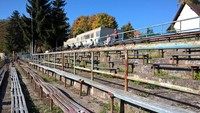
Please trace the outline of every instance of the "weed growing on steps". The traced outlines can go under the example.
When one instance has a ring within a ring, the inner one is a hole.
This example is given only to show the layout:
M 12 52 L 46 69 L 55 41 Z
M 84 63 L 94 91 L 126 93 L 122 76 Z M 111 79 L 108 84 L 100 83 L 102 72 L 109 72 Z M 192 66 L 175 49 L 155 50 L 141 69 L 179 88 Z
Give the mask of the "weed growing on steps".
M 200 73 L 196 73 L 194 76 L 195 81 L 196 80 L 200 80 Z

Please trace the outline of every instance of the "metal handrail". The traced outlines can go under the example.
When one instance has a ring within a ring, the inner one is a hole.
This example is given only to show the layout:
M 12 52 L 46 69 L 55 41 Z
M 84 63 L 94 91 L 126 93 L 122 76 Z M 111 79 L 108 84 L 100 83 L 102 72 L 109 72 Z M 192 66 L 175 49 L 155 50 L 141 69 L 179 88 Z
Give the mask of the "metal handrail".
M 170 31 L 163 30 L 163 26 L 168 25 L 169 25 L 169 27 L 173 24 L 178 23 L 179 21 L 180 25 L 180 32 L 182 32 L 181 27 L 183 22 L 190 20 L 199 19 L 199 27 L 192 30 L 198 30 L 199 32 L 200 28 L 200 16 L 196 17 L 195 17 L 179 20 L 170 22 L 162 23 L 163 24 L 158 24 L 146 27 L 133 30 L 122 32 L 118 33 L 118 35 L 120 35 L 124 36 L 124 34 L 129 33 L 133 33 L 137 31 L 141 31 L 143 30 L 148 31 L 146 30 L 150 28 L 152 29 L 157 27 L 161 27 L 161 32 L 152 33 L 155 34 L 159 34 L 157 35 L 155 36 L 160 36 L 164 34 L 164 35 L 169 34 L 174 34 L 176 33 L 175 30 L 168 30 Z M 143 33 L 137 37 L 144 35 L 146 37 L 140 37 L 139 39 L 150 37 L 154 37 L 153 36 L 149 36 L 149 34 L 147 33 Z M 103 36 L 98 38 L 97 38 L 94 40 L 99 39 L 103 39 L 107 37 L 108 36 Z M 187 29 L 189 30 L 184 30 L 183 32 L 191 31 L 191 29 Z M 122 37 L 121 40 L 117 40 L 119 41 L 123 41 L 124 39 L 124 37 Z M 111 37 L 115 36 L 113 35 L 115 34 L 110 34 Z M 81 43 L 79 42 L 75 42 L 74 44 Z M 83 42 L 87 42 L 87 40 L 86 40 Z M 131 37 L 134 38 L 134 37 L 135 36 Z M 115 40 L 114 38 L 113 40 Z M 165 31 L 167 32 L 164 32 Z

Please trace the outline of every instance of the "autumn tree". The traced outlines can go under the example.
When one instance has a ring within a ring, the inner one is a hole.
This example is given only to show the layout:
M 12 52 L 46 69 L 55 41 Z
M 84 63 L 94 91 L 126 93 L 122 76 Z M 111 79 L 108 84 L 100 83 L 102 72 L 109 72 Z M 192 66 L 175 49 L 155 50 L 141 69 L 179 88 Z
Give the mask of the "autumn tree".
M 118 27 L 118 25 L 114 17 L 109 15 L 105 13 L 100 13 L 96 15 L 96 19 L 94 21 L 92 25 L 92 29 L 99 28 L 97 27 L 102 27 L 113 28 L 114 29 Z
M 90 30 L 90 26 L 88 24 L 88 18 L 90 17 L 86 16 L 82 16 L 78 17 L 75 21 L 74 19 L 74 22 L 72 26 L 73 36 L 75 36 L 82 33 Z
M 125 32 L 128 31 L 134 30 L 134 29 L 129 21 L 127 24 L 122 26 L 121 29 L 121 31 Z M 133 37 L 134 33 L 135 32 L 127 32 L 129 33 L 125 33 L 124 36 L 125 37 L 129 37 L 127 38 Z
M 72 27 L 73 36 L 75 37 L 77 35 L 90 30 L 100 27 L 104 27 L 113 28 L 113 29 L 118 27 L 118 25 L 114 17 L 111 16 L 107 14 L 103 13 L 99 13 L 99 14 L 88 16 L 81 16 L 76 19 L 73 24 Z
M 94 15 L 89 16 L 88 21 L 89 30 L 90 30 L 94 29 L 92 27 L 94 21 L 95 21 L 97 17 L 98 16 L 94 14 Z

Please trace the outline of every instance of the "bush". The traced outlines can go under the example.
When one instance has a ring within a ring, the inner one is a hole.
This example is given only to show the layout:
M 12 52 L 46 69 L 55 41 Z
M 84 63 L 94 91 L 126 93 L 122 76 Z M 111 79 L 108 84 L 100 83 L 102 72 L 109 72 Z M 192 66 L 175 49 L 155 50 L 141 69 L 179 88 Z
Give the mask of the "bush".
M 168 73 L 160 70 L 160 71 L 155 74 L 155 75 L 160 77 L 161 76 L 167 76 L 168 74 Z
M 196 80 L 200 80 L 200 73 L 196 73 L 194 76 L 195 81 Z

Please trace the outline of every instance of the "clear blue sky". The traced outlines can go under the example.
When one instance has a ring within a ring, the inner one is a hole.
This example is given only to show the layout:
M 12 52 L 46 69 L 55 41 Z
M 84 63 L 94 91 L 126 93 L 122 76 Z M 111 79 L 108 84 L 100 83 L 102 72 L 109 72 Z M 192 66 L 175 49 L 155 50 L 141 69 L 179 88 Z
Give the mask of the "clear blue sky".
M 172 21 L 179 7 L 177 0 L 122 0 L 71 0 L 67 0 L 67 4 L 65 7 L 65 12 L 67 12 L 67 16 L 69 20 L 70 25 L 72 25 L 74 20 L 78 17 L 81 16 L 87 16 L 93 14 L 102 13 L 106 13 L 110 15 L 115 17 L 117 22 L 118 22 L 118 28 L 122 27 L 121 26 L 130 22 L 135 29 L 153 25 Z M 9 17 L 15 9 L 16 10 L 17 10 L 22 14 L 29 16 L 26 12 L 26 6 L 27 0 L 0 0 L 0 19 L 5 19 Z

